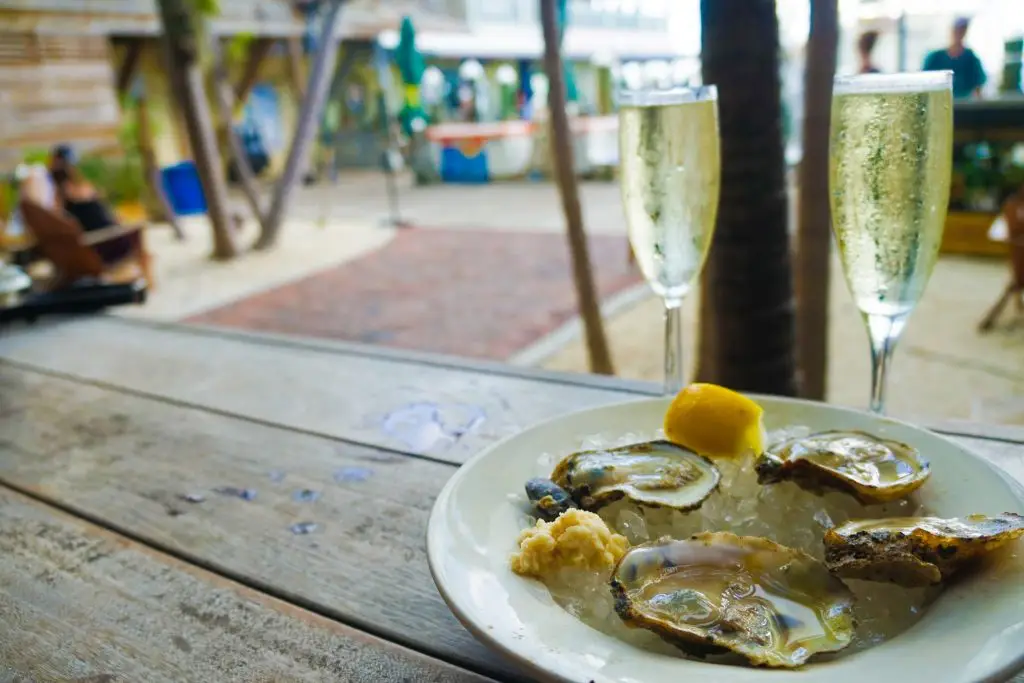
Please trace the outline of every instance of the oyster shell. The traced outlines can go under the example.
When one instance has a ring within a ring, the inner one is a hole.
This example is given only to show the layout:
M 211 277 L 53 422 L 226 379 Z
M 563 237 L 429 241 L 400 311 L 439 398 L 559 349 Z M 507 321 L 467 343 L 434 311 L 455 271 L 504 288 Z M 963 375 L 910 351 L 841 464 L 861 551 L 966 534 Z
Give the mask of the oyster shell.
M 528 498 L 532 503 L 533 508 L 537 516 L 547 521 L 552 521 L 565 511 L 576 506 L 569 493 L 549 479 L 541 478 L 532 478 L 525 483 L 525 490 Z
M 944 519 L 932 517 L 911 517 L 864 520 L 852 520 L 827 531 L 824 536 L 825 560 L 830 570 L 842 577 L 879 581 L 889 581 L 908 588 L 936 584 L 952 575 L 967 561 L 1024 535 L 1024 517 L 1011 512 L 998 516 L 971 515 L 964 518 Z
M 732 650 L 756 665 L 792 668 L 802 665 L 813 654 L 840 650 L 850 644 L 854 635 L 853 594 L 839 579 L 831 575 L 823 564 L 807 554 L 763 538 L 737 536 L 727 532 L 704 532 L 686 540 L 664 539 L 635 547 L 622 556 L 610 579 L 617 614 L 628 624 L 648 629 L 682 649 L 698 655 Z
M 584 451 L 571 454 L 558 463 L 551 476 L 554 483 L 566 490 L 583 509 L 594 510 L 623 497 L 641 505 L 672 508 L 684 511 L 697 508 L 717 487 L 720 475 L 716 467 L 707 459 L 667 441 L 659 440 L 603 450 Z
M 790 439 L 772 446 L 754 462 L 760 484 L 767 484 L 790 479 L 807 489 L 832 488 L 843 490 L 853 495 L 864 504 L 882 503 L 905 497 L 922 485 L 930 474 L 930 465 L 915 448 L 897 441 L 882 439 L 859 431 L 827 431 L 805 437 Z

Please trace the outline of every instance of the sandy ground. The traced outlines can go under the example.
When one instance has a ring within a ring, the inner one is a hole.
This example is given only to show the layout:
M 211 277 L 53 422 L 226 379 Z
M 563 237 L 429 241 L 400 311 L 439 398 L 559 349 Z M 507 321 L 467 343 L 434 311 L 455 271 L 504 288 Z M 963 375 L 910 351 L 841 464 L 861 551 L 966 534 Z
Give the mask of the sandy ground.
M 998 328 L 982 336 L 976 330 L 978 320 L 1004 286 L 1009 273 L 1005 265 L 997 260 L 949 256 L 941 258 L 925 296 L 911 318 L 890 368 L 888 407 L 893 416 L 967 419 L 1024 425 L 1024 319 L 1013 326 L 1013 311 L 1008 311 Z M 831 322 L 829 333 L 828 401 L 860 408 L 867 406 L 870 387 L 870 358 L 866 332 L 835 261 L 831 289 Z M 662 376 L 662 311 L 660 301 L 651 296 L 606 321 L 617 374 L 626 377 L 660 381 Z M 540 363 L 546 368 L 577 372 L 586 371 L 586 351 L 578 336 Z M 690 366 L 695 359 L 696 296 L 685 306 L 686 351 Z

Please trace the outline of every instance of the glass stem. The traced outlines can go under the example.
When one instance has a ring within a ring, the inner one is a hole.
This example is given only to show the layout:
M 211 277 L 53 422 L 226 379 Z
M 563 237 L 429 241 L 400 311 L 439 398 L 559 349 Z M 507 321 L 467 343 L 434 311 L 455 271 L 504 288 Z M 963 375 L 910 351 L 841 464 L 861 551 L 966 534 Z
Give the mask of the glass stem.
M 906 316 L 867 315 L 866 318 L 871 347 L 872 380 L 870 410 L 877 414 L 884 414 L 885 406 L 888 368 L 897 342 L 905 324 Z
M 664 299 L 665 306 L 664 375 L 665 379 L 664 390 L 665 395 L 674 396 L 684 387 L 684 377 L 682 339 L 682 314 L 681 309 L 682 299 Z

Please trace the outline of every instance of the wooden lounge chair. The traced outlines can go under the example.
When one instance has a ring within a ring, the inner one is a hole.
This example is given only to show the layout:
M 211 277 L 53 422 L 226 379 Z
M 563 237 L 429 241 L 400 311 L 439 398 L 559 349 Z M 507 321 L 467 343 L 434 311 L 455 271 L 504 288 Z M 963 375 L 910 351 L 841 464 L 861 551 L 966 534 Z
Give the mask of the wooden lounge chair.
M 1004 204 L 1003 211 L 1007 225 L 1010 255 L 1011 279 L 1000 298 L 988 312 L 979 324 L 979 331 L 983 332 L 991 329 L 1009 302 L 1013 299 L 1018 317 L 1024 313 L 1024 187 L 1017 194 L 1010 197 Z
M 38 252 L 55 266 L 56 276 L 49 289 L 62 288 L 84 278 L 93 278 L 101 281 L 115 283 L 127 283 L 142 278 L 150 289 L 153 284 L 151 261 L 144 244 L 144 224 L 126 225 L 116 225 L 98 230 L 85 232 L 73 218 L 67 214 L 47 208 L 30 200 L 22 200 L 19 204 L 24 221 L 29 231 L 35 239 Z M 118 239 L 127 239 L 131 243 L 126 255 L 115 262 L 105 262 L 95 248 Z

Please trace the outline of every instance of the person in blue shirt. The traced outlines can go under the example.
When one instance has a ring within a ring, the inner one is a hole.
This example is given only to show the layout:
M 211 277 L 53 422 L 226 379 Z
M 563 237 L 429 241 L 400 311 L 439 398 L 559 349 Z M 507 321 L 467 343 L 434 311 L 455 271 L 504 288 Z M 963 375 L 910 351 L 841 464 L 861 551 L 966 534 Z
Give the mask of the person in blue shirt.
M 953 70 L 953 97 L 958 98 L 966 98 L 980 95 L 981 88 L 986 81 L 986 75 L 979 59 L 975 53 L 963 44 L 969 25 L 969 19 L 961 17 L 954 22 L 952 30 L 952 41 L 949 47 L 931 52 L 926 57 L 923 66 L 924 71 Z

